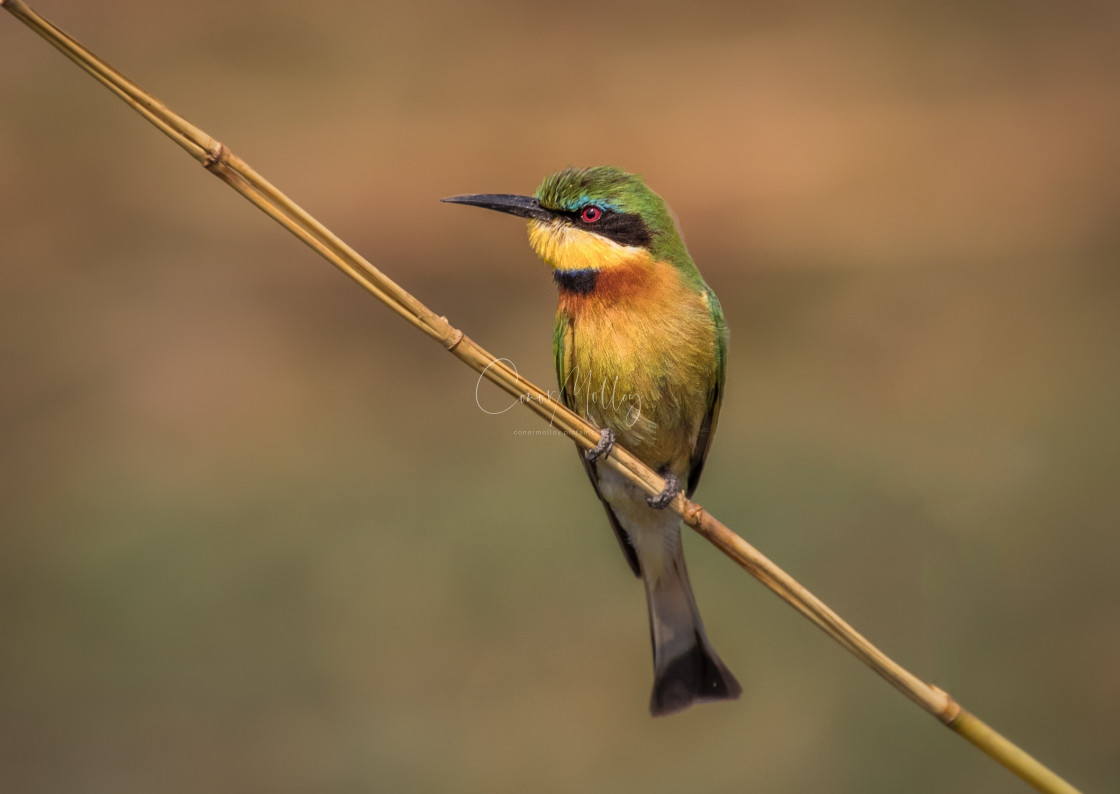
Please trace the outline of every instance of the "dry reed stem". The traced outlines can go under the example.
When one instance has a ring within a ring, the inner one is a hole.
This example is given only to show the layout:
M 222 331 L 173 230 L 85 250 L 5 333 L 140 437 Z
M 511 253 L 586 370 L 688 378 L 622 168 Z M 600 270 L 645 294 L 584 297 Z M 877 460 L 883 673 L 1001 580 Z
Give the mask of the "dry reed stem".
M 584 449 L 599 442 L 599 430 L 517 373 L 396 284 L 220 143 L 166 107 L 61 30 L 32 11 L 22 0 L 0 0 L 0 4 L 172 139 L 209 170 L 417 328 L 441 342 L 448 351 L 575 440 Z M 687 524 L 864 663 L 932 715 L 1040 791 L 1055 794 L 1078 794 L 1075 788 L 963 708 L 941 689 L 926 683 L 886 656 L 812 593 L 745 540 L 680 493 L 670 506 Z M 624 449 L 617 445 L 605 462 L 651 495 L 659 494 L 665 485 L 661 477 Z

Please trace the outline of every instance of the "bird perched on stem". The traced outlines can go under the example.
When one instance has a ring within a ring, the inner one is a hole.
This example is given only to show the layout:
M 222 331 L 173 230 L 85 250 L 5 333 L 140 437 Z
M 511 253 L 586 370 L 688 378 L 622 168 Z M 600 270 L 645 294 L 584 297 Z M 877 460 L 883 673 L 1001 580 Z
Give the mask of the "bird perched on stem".
M 679 516 L 664 509 L 682 488 L 690 498 L 697 485 L 715 431 L 724 382 L 727 334 L 720 305 L 693 263 L 666 203 L 637 176 L 611 166 L 564 170 L 545 178 L 533 196 L 490 194 L 455 196 L 443 201 L 477 206 L 528 218 L 529 241 L 540 258 L 552 268 L 559 295 L 554 340 L 555 361 L 562 402 L 602 429 L 600 443 L 582 455 L 584 464 L 630 566 L 643 579 L 648 602 L 655 674 L 650 709 L 654 716 L 670 714 L 699 702 L 738 698 L 742 688 L 713 649 L 707 637 L 691 589 L 683 555 Z M 616 441 L 664 477 L 667 487 L 652 498 L 607 466 L 599 466 Z

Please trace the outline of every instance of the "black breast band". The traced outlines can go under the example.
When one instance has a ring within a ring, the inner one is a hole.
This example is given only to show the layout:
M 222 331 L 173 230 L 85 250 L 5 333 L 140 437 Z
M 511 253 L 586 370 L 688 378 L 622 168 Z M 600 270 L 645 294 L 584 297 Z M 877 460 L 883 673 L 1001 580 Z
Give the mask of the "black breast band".
M 597 269 L 589 268 L 576 270 L 563 270 L 557 269 L 553 271 L 554 280 L 561 290 L 577 294 L 588 294 L 594 291 L 600 271 Z

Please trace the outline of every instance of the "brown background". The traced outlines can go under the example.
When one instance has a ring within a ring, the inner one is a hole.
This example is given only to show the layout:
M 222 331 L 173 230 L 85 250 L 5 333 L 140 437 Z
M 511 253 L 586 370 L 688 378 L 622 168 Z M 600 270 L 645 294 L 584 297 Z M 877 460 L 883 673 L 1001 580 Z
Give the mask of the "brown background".
M 561 166 L 612 163 L 643 173 L 679 214 L 693 254 L 722 301 L 732 330 L 729 392 L 699 500 L 803 581 L 885 649 L 1091 792 L 1117 785 L 1120 724 L 1120 460 L 1119 7 L 1114 3 L 768 3 L 650 4 L 263 2 L 125 3 L 42 0 L 35 7 L 241 155 L 417 295 L 534 380 L 550 386 L 553 290 L 516 220 L 437 202 L 457 192 L 527 192 Z M 693 578 L 714 642 L 746 687 L 742 701 L 655 722 L 646 715 L 650 668 L 645 608 L 570 447 L 524 411 L 488 416 L 475 404 L 475 376 L 280 231 L 9 16 L 0 14 L 0 774 L 9 792 L 221 792 L 494 791 L 1021 792 L 1024 786 L 906 702 L 699 539 L 687 538 Z

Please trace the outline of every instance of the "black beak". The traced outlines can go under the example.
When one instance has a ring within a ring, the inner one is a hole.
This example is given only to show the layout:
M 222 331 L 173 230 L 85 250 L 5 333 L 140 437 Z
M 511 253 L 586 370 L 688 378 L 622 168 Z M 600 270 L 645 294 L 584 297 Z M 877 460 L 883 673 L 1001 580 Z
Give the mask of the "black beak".
M 549 220 L 553 218 L 554 214 L 541 206 L 537 199 L 526 196 L 507 194 L 475 194 L 455 196 L 441 199 L 443 203 L 455 203 L 471 205 L 506 213 L 521 217 L 542 220 Z

